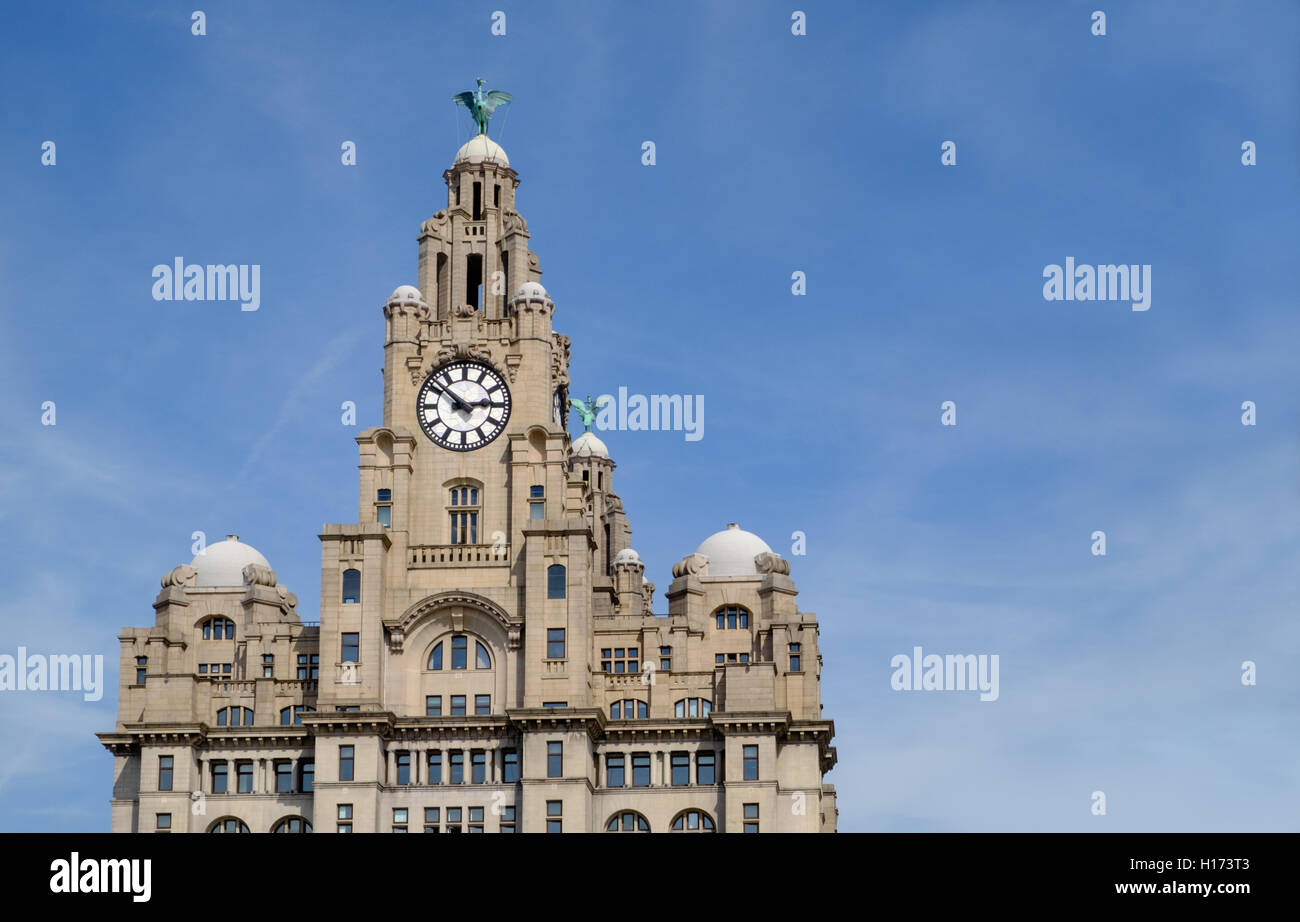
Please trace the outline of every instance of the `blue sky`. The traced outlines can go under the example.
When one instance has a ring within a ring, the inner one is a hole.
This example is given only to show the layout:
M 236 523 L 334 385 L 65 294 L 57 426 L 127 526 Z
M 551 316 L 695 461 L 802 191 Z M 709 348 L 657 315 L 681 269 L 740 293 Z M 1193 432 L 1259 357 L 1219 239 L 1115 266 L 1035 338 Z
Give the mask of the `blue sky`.
M 32 4 L 8 10 L 0 44 L 0 486 L 0 651 L 103 653 L 112 673 L 102 702 L 53 693 L 0 694 L 0 830 L 107 830 L 112 762 L 92 734 L 114 726 L 118 630 L 151 624 L 160 575 L 191 558 L 190 533 L 237 534 L 262 550 L 309 617 L 318 609 L 320 524 L 356 520 L 356 431 L 380 421 L 383 298 L 416 277 L 416 231 L 443 202 L 442 174 L 471 125 L 449 100 L 481 75 L 516 98 L 492 123 L 522 180 L 518 195 L 563 332 L 573 337 L 573 391 L 704 394 L 705 438 L 693 443 L 672 432 L 604 432 L 649 579 L 666 589 L 672 564 L 733 520 L 791 559 L 801 607 L 821 621 L 825 714 L 835 720 L 842 831 L 1294 830 L 1297 822 L 1300 482 L 1297 287 L 1300 8 L 1293 3 L 807 3 L 808 35 L 790 35 L 790 3 L 530 3 L 507 7 L 507 36 L 490 35 L 490 13 L 503 4 L 205 3 L 207 36 L 190 35 L 190 4 Z M 889 659 L 918 645 L 935 653 L 998 653 L 1001 697 L 891 691 Z M 262 306 L 151 300 L 152 266 L 174 259 L 261 265 Z M 1042 267 L 1065 261 L 1152 265 L 1151 310 L 1114 302 L 1044 301 Z M 343 400 L 358 404 L 358 429 L 339 424 Z M 1108 11 L 1107 36 L 1090 34 L 1090 11 Z M 957 166 L 939 165 L 942 141 L 957 142 Z M 358 166 L 340 165 L 342 141 L 357 142 Z M 958 426 L 940 426 L 942 401 L 957 403 Z M 1257 143 L 1258 166 L 1240 164 L 1242 141 Z M 1242 661 L 1258 663 L 1258 685 L 1241 685 Z M 43 141 L 57 142 L 57 166 L 40 165 Z M 1096 529 L 1107 531 L 1108 556 L 1089 552 Z M 1240 425 L 1244 400 L 1257 403 L 1258 425 Z M 807 273 L 807 296 L 791 295 L 792 271 Z M 1094 790 L 1107 792 L 1107 816 L 1090 814 Z M 40 425 L 45 400 L 57 402 L 57 426 Z M 657 165 L 641 165 L 642 141 L 656 142 Z M 807 534 L 807 555 L 791 556 L 792 532 Z

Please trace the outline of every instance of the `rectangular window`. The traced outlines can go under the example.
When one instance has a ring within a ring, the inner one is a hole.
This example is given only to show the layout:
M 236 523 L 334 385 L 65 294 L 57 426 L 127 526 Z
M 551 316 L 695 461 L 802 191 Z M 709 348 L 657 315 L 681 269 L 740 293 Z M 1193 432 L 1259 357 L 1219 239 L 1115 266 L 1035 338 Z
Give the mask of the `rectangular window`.
M 159 770 L 158 791 L 171 791 L 173 788 L 173 756 L 159 756 Z
M 441 696 L 426 696 L 426 716 L 442 716 L 442 700 Z
M 225 794 L 228 790 L 228 770 L 227 763 L 223 761 L 217 761 L 212 763 L 212 785 L 211 789 L 213 794 Z
M 759 833 L 759 805 L 756 803 L 748 803 L 743 805 L 743 814 L 744 818 L 743 833 Z
M 486 783 L 486 753 L 482 750 L 475 750 L 471 752 L 471 783 L 476 784 L 482 784 Z
M 716 783 L 716 758 L 715 753 L 708 751 L 697 752 L 697 783 L 701 785 L 712 785 Z
M 279 760 L 274 763 L 275 782 L 276 786 L 276 793 L 293 793 L 292 774 L 292 762 L 287 760 Z
M 452 661 L 451 668 L 454 670 L 465 670 L 467 667 L 467 637 L 464 635 L 454 635 L 452 639 Z
M 458 807 L 448 807 L 446 813 L 446 817 L 447 821 L 446 832 L 451 833 L 462 833 L 461 823 L 462 819 L 462 809 Z
M 548 702 L 543 702 L 543 708 L 567 708 L 567 701 L 550 701 Z
M 450 776 L 449 780 L 451 784 L 464 784 L 464 753 L 461 749 L 449 752 L 450 772 Z
M 341 636 L 341 662 L 350 662 L 355 663 L 359 662 L 359 633 L 343 633 Z
M 380 504 L 376 508 L 376 515 L 378 524 L 384 527 L 391 527 L 391 517 L 392 509 L 391 505 Z
M 519 757 L 518 752 L 514 749 L 506 749 L 503 753 L 503 777 L 502 779 L 504 783 L 515 783 L 519 781 Z
M 547 567 L 547 599 L 566 599 L 566 569 L 563 565 L 555 564 Z
M 789 646 L 790 668 L 790 672 L 801 672 L 801 643 L 791 643 Z
M 451 695 L 451 703 L 450 716 L 466 716 L 466 695 Z
M 552 659 L 565 659 L 565 629 L 558 629 L 552 628 L 547 630 L 547 658 Z
M 352 833 L 352 824 L 351 822 L 353 814 L 351 804 L 339 804 L 337 810 L 338 823 L 337 828 L 338 833 Z
M 408 833 L 408 808 L 393 808 L 392 832 L 397 833 Z
M 491 711 L 490 695 L 475 695 L 475 715 L 490 715 Z
M 542 485 L 532 485 L 530 488 L 530 498 L 535 499 L 545 498 L 545 487 Z
M 172 828 L 172 818 L 170 813 L 157 813 L 155 816 L 155 828 L 157 832 L 164 833 L 170 832 Z
M 252 793 L 253 789 L 253 764 L 249 761 L 242 761 L 237 763 L 237 789 L 238 793 Z
M 671 671 L 671 655 L 672 649 L 670 646 L 660 647 L 660 671 L 666 672 Z
M 299 791 L 302 793 L 312 793 L 314 790 L 314 761 L 304 761 L 300 763 L 299 774 L 300 784 Z
M 471 806 L 468 811 L 468 831 L 471 835 L 476 833 L 480 834 L 484 832 L 483 824 L 484 820 L 484 808 L 480 806 L 479 807 Z
M 608 754 L 606 758 L 607 787 L 625 787 L 625 756 L 621 754 Z
M 529 520 L 545 520 L 545 502 L 529 502 Z
M 410 766 L 411 764 L 410 753 L 406 751 L 401 751 L 396 754 L 396 768 L 397 774 L 396 783 L 399 785 L 406 785 L 410 784 Z
M 690 784 L 690 757 L 688 752 L 673 752 L 671 756 L 671 785 L 676 786 L 685 786 Z
M 507 833 L 512 834 L 516 832 L 516 814 L 514 804 L 507 806 L 503 806 L 500 818 L 499 827 L 500 833 Z
M 427 776 L 429 784 L 442 784 L 442 754 L 438 751 L 430 751 L 427 756 Z
M 317 680 L 319 677 L 319 654 L 299 654 L 297 657 L 297 680 Z
M 264 654 L 262 657 L 263 678 L 274 678 L 274 655 Z
M 136 657 L 136 685 L 142 685 L 146 684 L 147 666 L 147 657 Z M 170 817 L 169 813 L 167 816 Z
M 547 822 L 546 833 L 562 833 L 562 801 L 547 801 L 546 805 Z
M 424 833 L 438 833 L 440 821 L 440 807 L 426 807 L 424 813 Z
M 350 745 L 343 745 L 339 747 L 339 777 L 340 781 L 350 781 L 354 780 L 354 747 Z
M 632 786 L 637 787 L 650 787 L 651 758 L 649 753 L 633 753 L 632 758 Z
M 555 778 L 563 777 L 563 744 L 559 741 L 549 741 L 547 744 L 547 777 Z
M 758 755 L 758 745 L 745 745 L 743 748 L 743 780 L 756 780 L 759 778 Z

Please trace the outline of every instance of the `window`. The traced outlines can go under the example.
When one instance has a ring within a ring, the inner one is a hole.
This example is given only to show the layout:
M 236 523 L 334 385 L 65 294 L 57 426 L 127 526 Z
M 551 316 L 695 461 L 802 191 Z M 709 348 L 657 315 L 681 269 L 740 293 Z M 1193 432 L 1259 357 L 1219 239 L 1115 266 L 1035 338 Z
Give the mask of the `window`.
M 479 491 L 476 487 L 460 486 L 451 489 L 450 515 L 451 527 L 451 544 L 478 544 L 477 528 L 479 516 Z
M 473 750 L 471 753 L 471 784 L 482 784 L 486 783 L 486 752 L 482 750 Z
M 173 788 L 173 774 L 174 756 L 159 756 L 159 768 L 158 791 L 171 791 Z
M 625 787 L 625 757 L 622 753 L 612 754 L 606 755 L 606 774 L 608 787 Z
M 555 564 L 548 567 L 547 574 L 547 599 L 566 599 L 566 571 L 563 565 Z
M 392 497 L 392 493 L 391 489 L 380 489 L 377 491 L 376 514 L 376 521 L 382 526 L 387 527 L 391 527 L 391 518 L 392 508 L 391 503 Z
M 750 614 L 747 609 L 737 606 L 725 606 L 716 611 L 715 616 L 717 629 L 744 629 L 749 627 L 749 620 Z
M 426 807 L 424 813 L 424 833 L 438 833 L 440 821 L 440 807 Z
M 743 828 L 744 833 L 759 833 L 759 805 L 756 803 L 747 803 L 743 805 L 743 815 L 744 819 Z
M 155 816 L 155 831 L 161 833 L 169 833 L 172 828 L 172 818 L 170 813 L 157 813 Z
M 275 793 L 293 793 L 292 761 L 286 760 L 276 760 L 273 765 L 275 778 Z
M 546 801 L 546 833 L 562 833 L 562 801 Z
M 699 810 L 687 810 L 677 815 L 672 822 L 671 831 L 715 832 L 714 822 L 708 814 Z
M 235 629 L 234 622 L 229 619 L 221 617 L 213 617 L 203 621 L 201 625 L 203 639 L 235 639 Z
M 449 769 L 450 773 L 449 782 L 452 784 L 464 784 L 464 751 L 458 750 L 449 752 Z
M 545 520 L 545 486 L 537 485 L 530 486 L 529 516 L 530 520 Z
M 272 833 L 309 833 L 312 831 L 310 823 L 304 818 L 300 816 L 287 817 L 279 821 L 272 829 Z
M 514 805 L 502 806 L 502 810 L 499 823 L 499 832 L 512 834 L 516 832 L 516 811 Z
M 487 648 L 483 643 L 476 641 L 476 669 L 492 669 L 492 664 L 491 657 Z
M 254 723 L 254 713 L 252 709 L 233 706 L 226 708 L 218 709 L 215 722 L 218 727 L 231 726 L 240 726 L 242 721 L 242 725 L 251 727 Z
M 674 715 L 679 718 L 686 717 L 694 718 L 701 717 L 707 717 L 711 712 L 711 703 L 710 699 L 695 698 L 679 699 L 674 706 Z
M 249 829 L 246 824 L 237 818 L 233 817 L 224 817 L 214 822 L 207 832 L 212 833 L 249 833 Z
M 551 628 L 547 630 L 547 658 L 552 659 L 565 659 L 565 629 Z
M 545 498 L 545 489 L 544 485 L 532 485 L 530 488 L 530 498 L 535 499 Z
M 300 762 L 299 770 L 299 791 L 302 793 L 312 793 L 314 790 L 314 761 L 310 760 Z
M 735 662 L 745 663 L 749 662 L 749 653 L 728 653 L 726 654 L 718 653 L 715 656 L 715 664 L 723 664 L 724 662 L 737 663 Z
M 659 667 L 660 671 L 666 672 L 671 671 L 671 658 L 672 650 L 671 646 L 662 646 L 659 648 L 660 656 L 660 663 Z
M 671 785 L 676 786 L 685 786 L 690 784 L 690 755 L 686 752 L 673 752 L 670 757 L 671 765 Z
M 567 708 L 568 706 L 567 701 L 551 701 L 547 702 L 543 702 L 543 708 Z
M 341 634 L 341 662 L 359 663 L 359 633 L 346 633 Z
M 466 716 L 466 695 L 452 695 L 450 699 L 451 707 L 450 712 L 451 716 Z
M 463 635 L 455 635 L 452 639 L 452 663 L 451 668 L 454 670 L 465 670 L 467 667 L 467 638 Z
M 697 778 L 697 783 L 701 785 L 712 785 L 716 783 L 716 754 L 711 751 L 699 751 L 696 756 Z
M 241 761 L 236 763 L 237 771 L 237 793 L 252 793 L 253 789 L 253 763 L 250 761 Z
M 339 781 L 350 781 L 354 780 L 354 747 L 350 745 L 341 745 L 339 748 Z
M 743 780 L 757 780 L 759 777 L 758 750 L 758 745 L 745 745 L 743 748 Z
M 549 741 L 547 744 L 547 777 L 554 778 L 563 777 L 563 743 L 559 741 Z
M 631 811 L 624 811 L 611 817 L 606 826 L 606 832 L 649 832 L 649 824 L 641 814 Z
M 432 784 L 442 784 L 442 755 L 440 751 L 430 751 L 427 755 L 427 783 Z
M 342 603 L 347 604 L 354 604 L 359 603 L 361 591 L 361 572 L 356 569 L 350 568 L 343 571 L 342 582 Z
M 215 679 L 223 675 L 229 677 L 232 672 L 232 665 L 228 663 L 223 664 L 214 663 L 210 664 L 199 664 L 198 670 L 200 674 L 207 674 Z
M 603 672 L 615 674 L 637 674 L 639 670 L 639 647 L 628 647 L 624 648 L 601 648 L 601 664 Z
M 337 810 L 337 816 L 338 820 L 337 829 L 337 833 L 352 833 L 352 819 L 353 813 L 351 804 L 339 804 Z
M 789 669 L 792 672 L 801 672 L 801 643 L 790 643 L 788 648 L 789 652 L 789 660 L 790 664 Z
M 468 825 L 467 829 L 470 834 L 482 834 L 484 831 L 483 825 L 484 817 L 484 808 L 480 806 L 470 806 L 468 813 Z
M 399 751 L 396 755 L 396 784 L 401 785 L 410 785 L 410 775 L 411 759 L 409 751 Z
M 502 781 L 505 783 L 517 783 L 519 780 L 519 755 L 516 749 L 507 749 L 503 751 L 503 772 Z
M 442 696 L 426 696 L 426 716 L 442 716 Z
M 429 658 L 427 668 L 432 671 L 439 671 L 443 669 L 443 645 L 440 641 L 432 650 Z
M 361 706 L 357 705 L 339 705 L 335 707 L 335 712 L 359 712 Z
M 316 709 L 312 706 L 302 705 L 294 705 L 280 710 L 280 725 L 284 726 L 293 725 L 302 725 L 302 713 L 314 713 Z
M 408 833 L 408 808 L 393 808 L 392 813 L 392 833 Z
M 650 776 L 651 762 L 649 753 L 633 753 L 632 758 L 632 787 L 650 787 Z
M 297 680 L 318 680 L 319 676 L 319 654 L 297 654 Z
M 274 655 L 268 654 L 262 654 L 262 661 L 263 678 L 274 678 Z
M 142 685 L 146 684 L 147 665 L 147 657 L 136 657 L 136 685 Z
M 491 715 L 491 696 L 485 694 L 475 695 L 475 715 Z
M 460 833 L 463 831 L 461 827 L 462 817 L 462 809 L 458 807 L 449 807 L 446 812 L 446 818 L 447 822 L 446 833 Z
M 211 790 L 213 794 L 225 794 L 228 790 L 228 767 L 226 762 L 222 761 L 214 761 L 212 764 L 212 783 Z
M 625 700 L 613 702 L 610 707 L 610 719 L 644 719 L 648 717 L 648 706 L 646 702 L 633 699 L 625 699 Z

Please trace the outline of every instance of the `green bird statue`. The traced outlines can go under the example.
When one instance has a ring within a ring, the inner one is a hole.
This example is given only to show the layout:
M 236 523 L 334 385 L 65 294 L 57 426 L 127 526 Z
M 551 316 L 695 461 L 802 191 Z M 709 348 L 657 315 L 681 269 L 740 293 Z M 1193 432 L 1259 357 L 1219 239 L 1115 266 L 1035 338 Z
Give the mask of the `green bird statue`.
M 477 78 L 478 91 L 465 91 L 453 96 L 453 101 L 457 104 L 468 108 L 477 126 L 479 134 L 487 135 L 488 123 L 495 109 L 499 106 L 513 100 L 510 93 L 493 89 L 484 94 L 483 88 L 485 81 L 481 78 Z

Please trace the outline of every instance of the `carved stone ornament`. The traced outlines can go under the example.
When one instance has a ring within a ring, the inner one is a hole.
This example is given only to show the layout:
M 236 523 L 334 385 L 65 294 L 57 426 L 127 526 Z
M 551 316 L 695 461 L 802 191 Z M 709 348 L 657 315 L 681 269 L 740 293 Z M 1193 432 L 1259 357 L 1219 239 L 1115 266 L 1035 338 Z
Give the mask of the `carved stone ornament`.
M 243 580 L 246 585 L 260 585 L 274 588 L 277 584 L 276 575 L 272 569 L 258 564 L 247 564 L 242 571 Z
M 522 628 L 512 626 L 507 630 L 508 646 L 509 651 L 516 651 L 520 649 L 521 645 L 521 640 Z
M 162 577 L 161 584 L 164 589 L 173 586 L 189 587 L 193 586 L 197 573 L 196 569 L 188 565 L 181 565 L 174 568 Z
M 282 585 L 276 585 L 277 593 L 280 600 L 280 607 L 286 614 L 291 612 L 296 608 L 298 601 L 296 594 L 290 592 Z
M 504 209 L 502 215 L 503 236 L 517 232 L 527 234 L 527 224 L 524 218 L 516 211 L 509 209 Z
M 690 575 L 707 575 L 708 556 L 696 553 L 689 555 L 673 566 L 673 577 L 677 578 Z
M 790 566 L 788 561 L 771 552 L 764 552 L 755 556 L 754 560 L 756 568 L 759 573 L 771 573 L 787 575 L 790 573 Z

